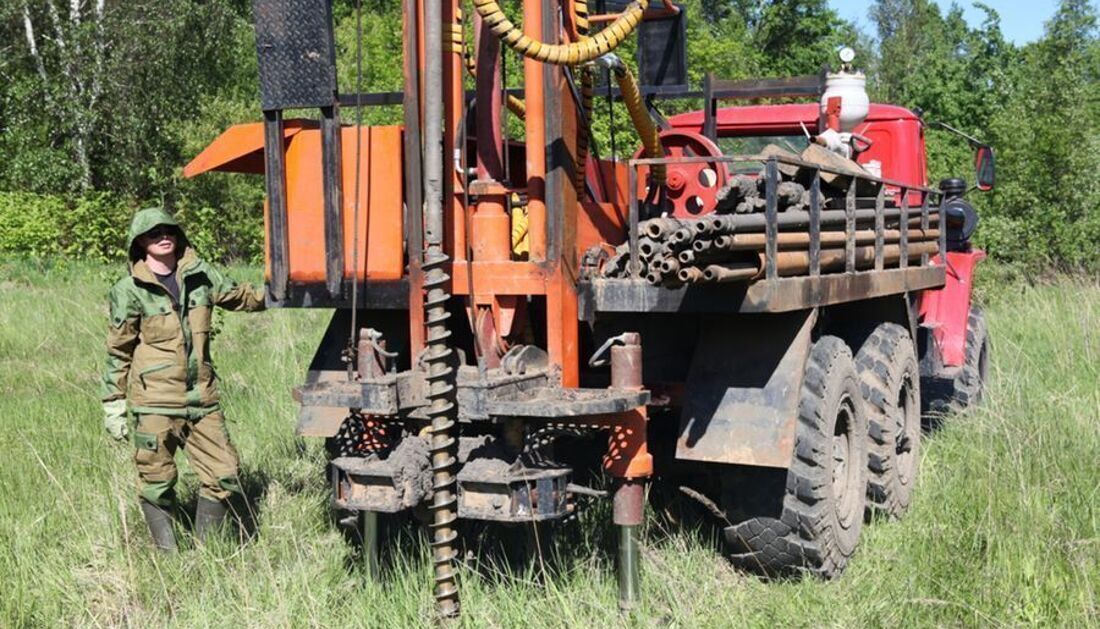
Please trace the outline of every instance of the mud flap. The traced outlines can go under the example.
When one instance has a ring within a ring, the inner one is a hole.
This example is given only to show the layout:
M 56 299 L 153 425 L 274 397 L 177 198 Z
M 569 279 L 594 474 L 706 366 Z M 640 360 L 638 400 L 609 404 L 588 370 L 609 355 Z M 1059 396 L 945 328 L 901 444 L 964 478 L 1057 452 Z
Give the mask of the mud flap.
M 809 352 L 818 311 L 814 309 L 781 314 L 722 316 L 708 317 L 701 322 L 699 337 L 687 379 L 676 457 L 685 460 L 783 468 L 788 467 L 793 453 L 797 408 L 805 363 Z

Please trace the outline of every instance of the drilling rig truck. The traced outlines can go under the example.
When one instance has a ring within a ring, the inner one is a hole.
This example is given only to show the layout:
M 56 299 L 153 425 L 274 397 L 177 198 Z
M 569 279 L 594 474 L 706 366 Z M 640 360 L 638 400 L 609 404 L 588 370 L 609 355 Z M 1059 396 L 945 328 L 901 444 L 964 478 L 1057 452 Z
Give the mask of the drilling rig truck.
M 359 514 L 367 557 L 377 554 L 377 514 L 419 513 L 430 531 L 437 612 L 447 618 L 460 611 L 456 566 L 460 519 L 543 528 L 570 516 L 581 502 L 608 497 L 617 532 L 620 603 L 629 607 L 639 596 L 637 537 L 649 484 L 668 484 L 721 518 L 726 551 L 736 566 L 770 576 L 806 572 L 826 578 L 839 576 L 856 550 L 863 524 L 873 513 L 898 518 L 909 506 L 918 469 L 923 417 L 973 405 L 982 397 L 989 347 L 983 312 L 971 303 L 971 278 L 984 253 L 969 244 L 978 220 L 962 178 L 928 184 L 922 116 L 900 106 L 870 103 L 850 48 L 840 51 L 839 68 L 810 76 L 730 81 L 707 75 L 700 90 L 687 84 L 686 10 L 668 0 L 658 7 L 643 0 L 589 7 L 584 0 L 521 0 L 521 24 L 514 24 L 496 0 L 476 0 L 467 14 L 456 0 L 403 0 L 403 89 L 396 93 L 341 92 L 337 87 L 332 9 L 330 0 L 253 0 L 263 121 L 230 127 L 185 168 L 186 176 L 215 171 L 263 174 L 265 183 L 266 297 L 269 307 L 331 309 L 332 319 L 295 395 L 298 434 L 327 440 L 334 506 Z M 590 129 L 607 110 L 596 99 L 622 102 L 641 141 L 632 158 L 600 157 Z M 363 108 L 400 105 L 400 125 L 359 125 Z M 977 189 L 993 186 L 993 152 L 974 141 Z M 657 105 L 671 99 L 696 99 L 702 109 L 664 118 Z M 505 87 L 508 58 L 522 59 L 522 88 Z M 636 36 L 635 63 L 615 55 L 617 47 Z M 359 49 L 356 65 L 391 62 Z M 287 119 L 285 110 L 314 113 Z

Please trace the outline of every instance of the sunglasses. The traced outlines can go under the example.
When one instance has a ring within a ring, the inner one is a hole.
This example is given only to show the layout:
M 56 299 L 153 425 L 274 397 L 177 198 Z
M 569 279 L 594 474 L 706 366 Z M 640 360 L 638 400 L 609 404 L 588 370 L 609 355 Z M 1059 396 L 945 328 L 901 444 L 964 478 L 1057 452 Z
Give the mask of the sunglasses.
M 153 241 L 158 241 L 165 237 L 176 237 L 176 231 L 174 228 L 167 226 L 157 226 L 143 234 L 143 236 Z

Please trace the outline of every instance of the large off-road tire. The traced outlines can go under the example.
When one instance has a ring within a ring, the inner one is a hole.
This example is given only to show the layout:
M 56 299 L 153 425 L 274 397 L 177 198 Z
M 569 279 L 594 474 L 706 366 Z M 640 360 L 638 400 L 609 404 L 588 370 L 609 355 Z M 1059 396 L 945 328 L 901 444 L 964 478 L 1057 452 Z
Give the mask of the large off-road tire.
M 908 508 L 919 467 L 919 447 L 921 434 L 920 377 L 914 343 L 906 329 L 894 323 L 884 323 L 877 327 L 862 345 L 855 359 L 868 418 L 869 432 L 868 455 L 867 515 L 879 514 L 899 518 Z
M 762 505 L 767 503 L 759 494 L 767 485 L 754 483 L 751 476 L 729 493 L 735 504 L 741 500 L 747 502 L 727 511 L 733 524 L 723 531 L 732 563 L 742 568 L 772 576 L 780 576 L 803 569 L 824 578 L 834 578 L 842 572 L 857 545 L 863 522 L 867 476 L 867 420 L 851 351 L 840 338 L 825 335 L 813 344 L 807 362 L 800 396 L 793 458 L 787 473 L 778 513 L 745 518 L 753 504 Z
M 990 346 L 986 321 L 984 312 L 979 306 L 972 306 L 968 318 L 964 362 L 954 379 L 950 405 L 952 410 L 959 411 L 980 404 L 984 396 L 988 373 L 988 366 Z

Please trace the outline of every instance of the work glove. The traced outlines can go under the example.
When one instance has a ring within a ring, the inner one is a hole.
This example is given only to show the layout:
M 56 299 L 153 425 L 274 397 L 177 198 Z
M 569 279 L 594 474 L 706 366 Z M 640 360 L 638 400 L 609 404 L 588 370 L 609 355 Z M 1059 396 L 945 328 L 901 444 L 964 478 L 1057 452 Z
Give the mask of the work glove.
M 104 417 L 104 428 L 115 440 L 120 441 L 127 439 L 129 433 L 127 421 L 127 408 L 125 399 L 119 399 L 103 403 Z

